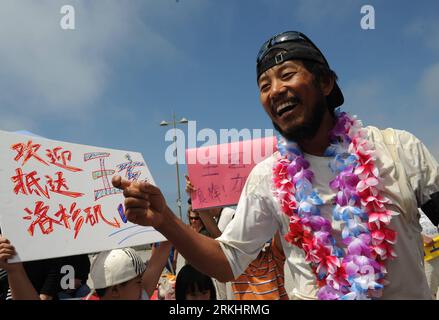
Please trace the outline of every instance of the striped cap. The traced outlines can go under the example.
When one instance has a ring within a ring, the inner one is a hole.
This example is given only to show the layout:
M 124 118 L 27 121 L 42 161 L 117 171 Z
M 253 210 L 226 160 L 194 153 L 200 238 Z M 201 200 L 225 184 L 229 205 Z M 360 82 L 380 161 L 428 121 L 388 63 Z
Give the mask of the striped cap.
M 129 281 L 140 275 L 145 271 L 146 267 L 141 258 L 133 248 L 124 248 L 101 252 L 94 257 L 91 264 L 90 277 L 93 289 L 101 289 L 106 288 Z

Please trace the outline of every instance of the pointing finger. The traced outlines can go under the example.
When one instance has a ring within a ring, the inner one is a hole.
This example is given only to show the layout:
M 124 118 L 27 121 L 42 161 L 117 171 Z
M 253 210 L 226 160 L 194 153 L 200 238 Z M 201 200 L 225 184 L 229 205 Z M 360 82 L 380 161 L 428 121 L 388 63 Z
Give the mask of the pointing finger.
M 116 175 L 117 176 L 113 176 L 112 181 L 113 186 L 116 188 L 120 189 L 124 189 L 130 186 L 131 185 L 131 181 L 124 179 L 120 176 Z
M 160 189 L 153 185 L 147 182 L 143 181 L 141 182 L 139 182 L 139 190 L 148 194 L 152 195 L 156 195 L 161 194 L 161 193 Z
M 126 198 L 130 197 L 143 199 L 148 200 L 149 196 L 148 193 L 147 193 L 140 189 L 140 187 L 131 187 L 131 186 L 129 187 L 124 189 L 123 192 L 124 197 Z

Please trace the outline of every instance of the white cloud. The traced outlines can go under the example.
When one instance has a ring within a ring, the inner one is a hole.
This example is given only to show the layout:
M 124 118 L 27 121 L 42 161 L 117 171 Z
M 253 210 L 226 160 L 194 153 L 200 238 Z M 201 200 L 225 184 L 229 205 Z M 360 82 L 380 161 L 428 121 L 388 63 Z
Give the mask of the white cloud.
M 404 34 L 409 37 L 414 41 L 414 45 L 418 45 L 420 39 L 428 47 L 434 51 L 439 53 L 439 21 L 431 19 L 420 18 L 411 22 L 404 30 Z
M 10 131 L 25 130 L 33 132 L 35 128 L 34 129 L 33 123 L 32 121 L 23 117 L 19 115 L 7 114 L 3 114 L 0 118 L 0 130 Z
M 129 1 L 68 1 L 75 9 L 76 30 L 62 30 L 59 23 L 62 17 L 60 9 L 67 1 L 54 0 L 24 1 L 7 0 L 0 3 L 0 43 L 0 99 L 1 111 L 11 116 L 17 113 L 26 118 L 29 125 L 35 116 L 68 114 L 76 117 L 87 111 L 92 111 L 94 105 L 105 91 L 112 77 L 117 77 L 114 68 L 115 60 L 121 56 L 127 60 L 132 56 L 139 59 L 141 65 L 155 64 L 163 59 L 174 62 L 179 54 L 174 46 L 166 39 L 148 27 L 147 22 L 142 19 L 142 10 L 145 3 Z M 7 110 L 5 106 L 13 109 Z

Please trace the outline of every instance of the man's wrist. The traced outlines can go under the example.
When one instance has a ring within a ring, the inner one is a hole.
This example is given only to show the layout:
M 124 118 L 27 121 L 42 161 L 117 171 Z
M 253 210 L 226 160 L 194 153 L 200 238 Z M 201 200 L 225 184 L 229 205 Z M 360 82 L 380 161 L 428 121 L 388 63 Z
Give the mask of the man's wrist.
M 164 228 L 170 223 L 172 223 L 171 220 L 175 218 L 177 218 L 176 217 L 170 208 L 166 205 L 165 210 L 164 208 L 163 212 L 157 213 L 160 215 L 160 219 L 157 219 L 157 223 L 154 225 L 153 226 L 156 230 L 160 231 Z
M 175 229 L 176 225 L 180 222 L 180 220 L 167 205 L 165 209 L 161 214 L 161 217 L 160 221 L 157 226 L 154 226 L 155 229 L 160 232 L 164 235 L 168 233 L 168 232 L 172 233 L 172 229 Z

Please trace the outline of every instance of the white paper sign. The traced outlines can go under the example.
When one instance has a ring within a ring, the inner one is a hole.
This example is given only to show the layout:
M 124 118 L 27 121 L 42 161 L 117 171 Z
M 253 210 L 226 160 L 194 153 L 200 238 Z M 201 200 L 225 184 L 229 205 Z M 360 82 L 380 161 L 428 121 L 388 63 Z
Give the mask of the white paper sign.
M 135 246 L 164 240 L 165 238 L 151 227 L 143 227 L 127 222 L 123 205 L 124 199 L 122 192 L 111 185 L 112 175 L 119 175 L 130 180 L 154 182 L 141 153 L 109 149 L 56 141 L 24 135 L 0 131 L 0 225 L 3 235 L 10 240 L 16 249 L 18 256 L 14 261 L 28 261 L 102 251 L 117 248 Z

